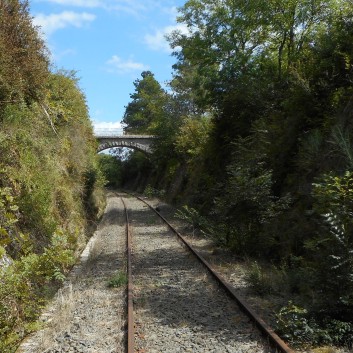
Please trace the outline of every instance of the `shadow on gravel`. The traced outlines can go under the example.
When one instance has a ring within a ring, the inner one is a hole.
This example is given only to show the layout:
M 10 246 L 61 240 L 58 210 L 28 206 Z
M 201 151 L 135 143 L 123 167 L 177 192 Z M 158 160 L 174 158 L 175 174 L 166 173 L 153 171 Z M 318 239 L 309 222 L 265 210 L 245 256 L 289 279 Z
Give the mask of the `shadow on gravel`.
M 200 274 L 200 265 L 185 250 L 171 252 L 164 249 L 156 249 L 151 252 L 141 254 L 140 261 L 136 266 L 133 274 L 142 276 L 149 281 L 153 281 L 153 285 L 149 286 L 152 290 L 146 290 L 138 296 L 136 306 L 141 307 L 157 318 L 159 324 L 179 329 L 187 328 L 193 332 L 210 334 L 226 344 L 234 341 L 248 343 L 256 341 L 263 342 L 261 336 L 248 318 L 241 312 L 236 303 L 232 302 L 223 289 L 218 286 L 208 274 Z M 270 348 L 264 352 L 271 352 Z
M 142 286 L 134 300 L 136 309 L 143 309 L 156 318 L 158 325 L 167 326 L 175 329 L 176 334 L 184 335 L 192 332 L 197 333 L 201 336 L 205 333 L 205 339 L 212 337 L 225 345 L 233 346 L 237 342 L 241 342 L 252 347 L 256 346 L 256 342 L 265 347 L 263 351 L 268 353 L 272 352 L 250 320 L 240 310 L 236 303 L 230 299 L 223 289 L 214 281 L 201 264 L 182 246 L 168 245 L 170 238 L 176 239 L 175 235 L 171 233 L 160 219 L 149 208 L 145 207 L 130 211 L 130 217 L 133 222 L 133 226 L 147 243 L 150 236 L 153 241 L 157 236 L 162 243 L 161 246 L 150 251 L 146 248 L 139 249 L 138 254 L 133 260 L 133 275 L 140 283 L 135 283 L 136 287 Z M 163 239 L 167 240 L 164 248 Z
M 118 259 L 116 253 L 111 254 L 97 254 L 94 258 L 90 258 L 84 266 L 84 270 L 86 275 L 85 279 L 87 279 L 91 276 L 92 278 L 98 275 L 96 273 L 104 274 L 106 271 L 108 276 L 111 271 L 121 271 L 125 269 L 125 264 L 122 259 Z
M 147 207 L 139 210 L 134 210 L 129 212 L 129 216 L 134 226 L 142 226 L 147 227 L 153 225 L 165 225 L 165 223 L 154 213 L 146 206 Z
M 108 225 L 114 225 L 121 226 L 125 224 L 125 219 L 122 217 L 121 216 L 123 211 L 118 209 L 115 209 L 115 208 L 108 211 L 106 211 L 100 223 L 99 228 L 100 229 Z

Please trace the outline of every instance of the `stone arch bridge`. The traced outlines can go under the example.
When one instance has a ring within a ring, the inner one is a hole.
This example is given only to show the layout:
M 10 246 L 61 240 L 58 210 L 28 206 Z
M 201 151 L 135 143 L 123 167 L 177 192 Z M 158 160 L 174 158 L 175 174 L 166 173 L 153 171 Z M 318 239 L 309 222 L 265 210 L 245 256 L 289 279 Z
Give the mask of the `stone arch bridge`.
M 143 152 L 147 154 L 152 153 L 152 147 L 151 147 L 153 140 L 157 137 L 150 135 L 124 135 L 121 129 L 112 129 L 108 130 L 95 130 L 95 136 L 99 144 L 98 147 L 97 152 L 116 147 L 125 147 L 135 149 Z

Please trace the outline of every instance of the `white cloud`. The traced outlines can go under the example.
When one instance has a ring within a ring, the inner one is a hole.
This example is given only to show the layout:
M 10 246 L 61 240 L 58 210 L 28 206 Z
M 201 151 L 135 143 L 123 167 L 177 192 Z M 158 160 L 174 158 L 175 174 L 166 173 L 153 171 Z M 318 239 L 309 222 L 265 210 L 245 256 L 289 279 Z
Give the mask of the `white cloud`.
M 112 10 L 129 13 L 135 16 L 139 16 L 144 13 L 150 8 L 148 7 L 152 4 L 148 1 L 130 0 L 116 0 L 114 1 L 108 1 L 110 2 L 103 7 L 108 10 Z
M 87 23 L 91 22 L 95 20 L 96 16 L 92 14 L 84 12 L 82 13 L 78 13 L 70 11 L 64 11 L 64 12 L 57 14 L 43 15 L 45 14 L 39 14 L 34 17 L 34 24 L 41 27 L 43 33 L 48 36 L 57 30 L 72 26 L 79 28 L 83 27 Z
M 107 61 L 108 69 L 109 72 L 114 72 L 120 74 L 125 74 L 137 71 L 142 71 L 150 69 L 147 65 L 133 61 L 133 59 L 124 60 L 119 57 L 120 56 L 114 55 L 112 58 Z
M 121 130 L 123 129 L 121 122 L 105 122 L 97 121 L 93 120 L 92 123 L 95 131 L 102 130 L 118 129 Z
M 172 32 L 177 31 L 181 32 L 183 34 L 188 34 L 188 30 L 186 26 L 186 25 L 181 24 L 177 24 L 177 25 L 168 26 L 161 29 L 156 30 L 154 34 L 149 34 L 145 35 L 144 40 L 145 44 L 146 43 L 150 49 L 158 51 L 172 52 L 172 50 L 167 40 L 166 41 L 166 36 L 171 34 Z
M 179 7 L 173 6 L 169 7 L 167 7 L 163 8 L 163 12 L 170 18 L 170 20 L 174 22 L 178 15 L 179 15 L 178 8 Z

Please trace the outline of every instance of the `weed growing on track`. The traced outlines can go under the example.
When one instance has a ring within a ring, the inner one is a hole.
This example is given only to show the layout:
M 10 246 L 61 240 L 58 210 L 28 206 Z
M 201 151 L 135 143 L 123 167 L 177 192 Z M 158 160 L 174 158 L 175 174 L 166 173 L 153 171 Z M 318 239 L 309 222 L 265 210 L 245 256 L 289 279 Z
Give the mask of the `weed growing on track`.
M 110 288 L 117 288 L 125 285 L 129 282 L 128 281 L 126 273 L 119 271 L 109 280 L 107 286 Z

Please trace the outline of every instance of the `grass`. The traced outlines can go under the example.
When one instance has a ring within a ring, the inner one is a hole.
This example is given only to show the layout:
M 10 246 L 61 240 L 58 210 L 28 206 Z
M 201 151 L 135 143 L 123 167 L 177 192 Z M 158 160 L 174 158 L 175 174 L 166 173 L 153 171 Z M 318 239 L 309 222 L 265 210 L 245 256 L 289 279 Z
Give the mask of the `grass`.
M 107 284 L 108 287 L 111 288 L 117 288 L 125 285 L 129 282 L 128 281 L 126 273 L 119 271 L 112 277 L 110 279 Z

